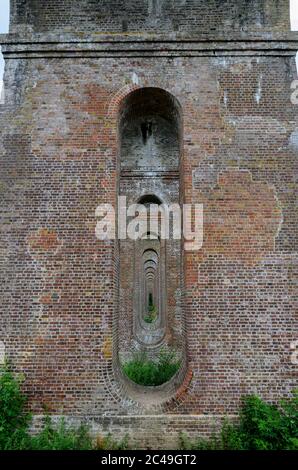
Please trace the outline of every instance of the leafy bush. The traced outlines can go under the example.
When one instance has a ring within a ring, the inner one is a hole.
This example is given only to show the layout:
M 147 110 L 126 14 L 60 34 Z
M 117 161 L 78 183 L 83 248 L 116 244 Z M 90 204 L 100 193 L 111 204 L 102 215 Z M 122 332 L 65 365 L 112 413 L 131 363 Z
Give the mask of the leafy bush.
M 57 427 L 53 426 L 51 418 L 47 416 L 44 423 L 44 427 L 40 433 L 31 437 L 31 450 L 89 450 L 93 449 L 93 443 L 86 427 L 82 425 L 78 429 L 66 428 L 64 419 L 61 419 Z
M 241 412 L 241 419 L 239 433 L 244 439 L 245 447 L 249 450 L 298 449 L 298 395 L 296 392 L 291 400 L 284 400 L 277 406 L 266 403 L 256 396 L 249 396 L 244 399 L 244 405 Z
M 298 450 L 298 393 L 296 392 L 292 399 L 283 400 L 279 406 L 269 404 L 255 396 L 247 396 L 243 400 L 239 424 L 233 424 L 227 421 L 223 425 L 220 433 L 212 435 L 210 439 L 198 439 L 192 443 L 185 434 L 181 435 L 181 449 L 194 450 Z M 34 436 L 29 435 L 29 428 L 32 416 L 23 410 L 27 400 L 21 391 L 22 376 L 14 376 L 6 365 L 0 372 L 0 450 L 87 450 L 91 449 L 106 450 L 123 450 L 128 448 L 128 441 L 127 437 L 118 443 L 109 435 L 105 437 L 98 436 L 95 443 L 84 425 L 77 428 L 66 427 L 63 418 L 56 427 L 49 417 L 45 418 L 44 426 L 41 432 Z M 174 352 L 161 351 L 158 362 L 149 361 L 144 355 L 124 365 L 131 374 L 131 379 L 139 380 L 144 385 L 159 385 L 170 379 L 180 366 Z
M 158 386 L 170 380 L 180 367 L 180 361 L 177 360 L 175 352 L 171 351 L 161 351 L 157 361 L 149 360 L 145 353 L 138 354 L 131 360 L 122 365 L 123 371 L 131 380 L 140 385 L 149 386 Z
M 124 450 L 128 449 L 128 437 L 126 436 L 123 440 L 119 441 L 114 440 L 110 434 L 106 436 L 97 436 L 96 440 L 93 440 L 88 431 L 86 426 L 82 425 L 77 428 L 72 428 L 66 427 L 64 419 L 62 418 L 57 426 L 54 426 L 50 417 L 46 417 L 43 430 L 35 436 L 31 437 L 30 449 L 35 450 Z
M 15 378 L 6 365 L 0 369 L 0 450 L 26 449 L 29 444 L 29 438 L 27 430 L 30 422 L 30 415 L 24 412 L 24 406 L 26 402 L 25 396 L 21 393 L 20 386 L 23 379 L 20 375 Z
M 50 417 L 46 417 L 44 423 L 44 427 L 38 434 L 31 436 L 29 432 L 29 427 L 31 423 L 31 416 L 23 410 L 27 400 L 22 393 L 20 387 L 23 377 L 19 376 L 14 376 L 9 370 L 7 366 L 0 370 L 0 450 L 89 450 L 93 449 L 122 450 L 128 448 L 128 441 L 127 437 L 120 442 L 114 441 L 110 435 L 106 437 L 98 437 L 95 444 L 86 427 L 82 425 L 78 428 L 74 428 L 66 427 L 65 422 L 62 418 L 57 426 L 54 426 Z
M 199 439 L 192 443 L 185 434 L 181 435 L 181 449 L 216 450 L 298 450 L 298 396 L 295 392 L 293 399 L 283 400 L 279 406 L 266 403 L 257 396 L 248 396 L 243 399 L 243 405 L 240 414 L 240 421 L 238 425 L 225 422 L 219 435 L 214 435 L 209 439 Z

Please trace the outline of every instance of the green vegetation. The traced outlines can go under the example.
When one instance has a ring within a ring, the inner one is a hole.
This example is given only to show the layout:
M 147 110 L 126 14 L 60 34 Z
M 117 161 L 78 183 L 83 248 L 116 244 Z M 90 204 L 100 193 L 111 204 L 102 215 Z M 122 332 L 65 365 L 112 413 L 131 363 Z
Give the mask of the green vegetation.
M 99 436 L 94 440 L 90 435 L 87 428 L 82 425 L 77 428 L 66 427 L 63 418 L 55 427 L 49 417 L 45 417 L 43 429 L 37 434 L 33 436 L 29 434 L 29 427 L 31 423 L 31 415 L 24 410 L 26 399 L 20 388 L 23 379 L 22 375 L 14 376 L 7 366 L 0 370 L 0 450 L 123 450 L 128 449 L 128 437 L 119 442 L 115 441 L 111 435 L 105 436 Z M 257 396 L 247 396 L 243 400 L 239 423 L 235 424 L 225 421 L 220 434 L 215 434 L 209 439 L 199 439 L 191 442 L 186 434 L 181 435 L 181 449 L 186 450 L 298 450 L 298 394 L 297 391 L 291 399 L 283 400 L 279 406 L 266 403 Z M 127 369 L 131 372 L 133 377 L 137 376 L 144 385 L 160 384 L 168 380 L 178 369 L 180 364 L 176 359 L 174 352 L 163 352 L 160 355 L 157 363 L 153 363 L 144 357 L 126 364 Z
M 113 440 L 110 434 L 104 437 L 98 436 L 94 441 L 91 437 L 86 426 L 82 425 L 77 428 L 67 428 L 63 419 L 62 418 L 57 426 L 53 426 L 51 419 L 48 417 L 45 418 L 45 425 L 42 431 L 35 436 L 31 436 L 31 443 L 30 448 L 33 450 L 123 450 L 128 449 L 128 437 L 126 437 L 120 442 Z
M 88 429 L 82 425 L 78 428 L 67 428 L 63 419 L 61 419 L 57 426 L 54 426 L 50 417 L 46 416 L 44 422 L 44 427 L 40 433 L 30 438 L 30 448 L 33 450 L 93 450 L 93 444 L 92 439 L 88 433 Z
M 129 445 L 128 441 L 129 439 L 127 435 L 122 440 L 118 441 L 114 440 L 110 433 L 107 436 L 103 437 L 99 436 L 96 441 L 95 448 L 97 450 L 127 450 L 129 449 Z
M 28 448 L 29 438 L 27 430 L 30 423 L 31 418 L 29 414 L 24 412 L 24 408 L 26 401 L 26 399 L 20 391 L 20 385 L 23 379 L 23 377 L 19 375 L 15 378 L 5 365 L 0 371 L 0 450 L 7 450 L 24 449 Z
M 153 301 L 153 297 L 152 293 L 149 293 L 148 300 L 148 314 L 144 317 L 144 321 L 147 323 L 153 323 L 157 318 L 158 314 L 157 309 L 154 304 Z
M 298 395 L 296 391 L 292 399 L 284 400 L 278 406 L 266 403 L 257 396 L 248 396 L 243 399 L 243 405 L 240 414 L 240 421 L 238 425 L 227 422 L 225 422 L 219 435 L 214 434 L 210 439 L 199 439 L 192 443 L 185 434 L 181 435 L 181 448 L 191 450 L 298 450 Z
M 127 437 L 119 442 L 114 441 L 110 435 L 103 437 L 99 436 L 96 440 L 92 439 L 86 427 L 82 425 L 77 428 L 67 428 L 62 418 L 56 427 L 53 425 L 52 421 L 49 417 L 45 417 L 43 429 L 37 434 L 32 436 L 29 432 L 29 427 L 31 423 L 31 415 L 23 410 L 26 403 L 26 398 L 22 393 L 20 387 L 23 380 L 22 376 L 14 376 L 6 365 L 0 371 L 0 450 L 98 450 L 102 449 L 111 450 L 123 450 L 128 448 L 128 442 Z
M 162 350 L 159 355 L 157 361 L 150 360 L 145 353 L 138 354 L 131 360 L 122 365 L 123 371 L 132 381 L 140 385 L 149 386 L 158 386 L 170 380 L 180 367 L 180 361 L 177 360 L 175 352 Z
M 156 307 L 153 305 L 148 307 L 148 314 L 144 317 L 144 321 L 147 323 L 152 323 L 156 320 L 158 315 Z

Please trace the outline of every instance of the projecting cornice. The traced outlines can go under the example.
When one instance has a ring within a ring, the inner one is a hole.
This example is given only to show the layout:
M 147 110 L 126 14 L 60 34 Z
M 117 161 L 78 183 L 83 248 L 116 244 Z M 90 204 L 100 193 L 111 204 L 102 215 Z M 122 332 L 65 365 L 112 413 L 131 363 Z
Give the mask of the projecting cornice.
M 21 36 L 12 34 L 0 35 L 0 41 L 5 58 L 79 57 L 168 57 L 213 56 L 256 55 L 282 56 L 287 55 L 295 55 L 298 49 L 298 33 L 291 33 L 287 35 L 278 34 L 270 35 L 247 36 L 223 38 L 195 38 L 179 37 L 175 34 L 164 36 L 147 33 L 143 35 L 130 33 L 125 35 L 114 34 L 92 34 L 62 35 L 58 36 L 52 35 L 25 35 Z

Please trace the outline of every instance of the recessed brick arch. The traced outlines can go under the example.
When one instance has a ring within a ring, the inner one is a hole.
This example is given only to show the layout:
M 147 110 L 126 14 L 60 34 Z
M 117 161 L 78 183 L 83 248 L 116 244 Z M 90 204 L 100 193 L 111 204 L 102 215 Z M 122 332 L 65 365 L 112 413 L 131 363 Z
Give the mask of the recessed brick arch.
M 115 94 L 109 105 L 107 116 L 117 128 L 117 144 L 119 163 L 117 163 L 119 195 L 127 195 L 127 204 L 136 203 L 146 204 L 150 202 L 157 204 L 177 202 L 181 200 L 179 173 L 182 143 L 182 109 L 177 99 L 169 92 L 160 88 L 148 87 L 142 88 L 134 84 L 124 87 Z M 131 351 L 146 348 L 146 341 L 140 343 L 138 335 L 134 336 L 137 330 L 135 320 L 138 308 L 130 292 L 138 290 L 138 280 L 137 265 L 142 266 L 143 256 L 147 249 L 157 250 L 162 272 L 158 272 L 164 287 L 161 302 L 164 302 L 163 310 L 166 314 L 159 316 L 163 331 L 160 341 L 152 344 L 157 351 L 168 342 L 178 347 L 182 363 L 180 370 L 170 382 L 146 392 L 146 408 L 151 402 L 152 410 L 156 408 L 177 406 L 176 394 L 179 393 L 179 400 L 183 400 L 181 390 L 187 391 L 191 374 L 187 373 L 187 355 L 186 332 L 183 312 L 180 311 L 182 302 L 177 305 L 167 302 L 167 295 L 174 299 L 183 293 L 182 250 L 177 243 L 160 241 L 157 236 L 157 240 L 149 241 L 144 239 L 139 241 L 139 248 L 128 241 L 121 241 L 115 249 L 119 288 L 118 305 L 114 315 L 113 356 L 113 369 L 122 395 L 134 399 L 142 406 L 144 393 L 143 387 L 137 386 L 124 376 L 121 369 L 121 362 L 130 356 Z M 127 132 L 139 139 L 135 145 L 150 145 L 144 136 L 146 120 L 148 120 L 148 138 L 159 139 L 160 153 L 153 154 L 154 176 L 148 178 L 148 165 L 138 167 L 137 162 L 126 158 L 130 141 L 123 138 L 123 132 Z M 166 279 L 166 269 L 169 265 L 177 274 L 178 283 Z M 172 161 L 168 163 L 164 147 L 169 144 L 173 146 Z M 176 313 L 180 327 L 173 332 L 172 324 Z M 164 128 L 164 135 L 158 135 L 159 130 Z M 133 188 L 134 185 L 140 186 L 138 190 Z M 153 136 L 156 131 L 157 137 Z
M 128 97 L 131 93 L 140 88 L 142 88 L 140 86 L 132 83 L 133 84 L 128 84 L 120 88 L 119 90 L 112 94 L 111 99 L 108 104 L 107 113 L 107 117 L 111 119 L 117 120 L 119 116 L 119 110 L 120 110 L 123 103 Z

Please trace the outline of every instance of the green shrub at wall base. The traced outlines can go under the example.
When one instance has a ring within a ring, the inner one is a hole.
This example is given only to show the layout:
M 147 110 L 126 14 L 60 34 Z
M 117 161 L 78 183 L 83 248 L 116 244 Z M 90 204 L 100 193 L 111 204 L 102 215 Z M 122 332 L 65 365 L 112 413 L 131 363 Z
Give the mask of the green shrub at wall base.
M 256 396 L 248 396 L 244 398 L 240 414 L 239 424 L 234 424 L 226 421 L 219 434 L 215 434 L 209 439 L 198 439 L 192 442 L 185 433 L 181 435 L 181 449 L 194 450 L 298 450 L 298 394 L 297 391 L 291 399 L 284 400 L 278 405 L 268 404 Z M 119 442 L 113 440 L 112 436 L 99 437 L 94 441 L 91 437 L 86 427 L 72 428 L 66 427 L 63 418 L 58 425 L 54 425 L 49 417 L 45 418 L 43 429 L 36 436 L 31 436 L 29 430 L 32 416 L 23 410 L 27 400 L 20 388 L 23 379 L 20 375 L 14 376 L 6 366 L 0 372 L 0 450 L 87 450 L 91 449 L 124 450 L 128 448 L 128 442 L 127 437 Z M 159 358 L 159 366 L 168 365 L 170 357 L 165 354 Z M 146 370 L 145 377 L 150 377 L 150 373 Z
M 292 399 L 284 400 L 278 406 L 266 403 L 257 396 L 248 396 L 243 398 L 243 403 L 240 414 L 240 420 L 239 424 L 232 424 L 227 421 L 225 422 L 219 435 L 214 434 L 210 439 L 198 439 L 192 443 L 185 434 L 181 434 L 181 445 L 182 449 L 213 450 L 298 450 L 298 395 L 296 391 Z
M 67 428 L 62 418 L 58 425 L 54 425 L 50 417 L 45 418 L 42 431 L 32 437 L 29 432 L 29 427 L 31 423 L 31 415 L 25 412 L 24 409 L 27 399 L 22 393 L 20 388 L 23 378 L 20 376 L 14 376 L 9 370 L 7 365 L 0 370 L 0 450 L 100 450 L 98 449 L 115 450 L 123 450 L 128 448 L 128 437 L 119 442 L 113 440 L 111 436 L 103 437 L 99 438 L 94 442 L 88 431 L 88 428 L 82 425 L 78 428 Z
M 0 371 L 0 450 L 7 450 L 24 449 L 28 448 L 30 439 L 27 431 L 31 418 L 29 414 L 24 412 L 24 406 L 27 400 L 23 394 L 21 393 L 20 386 L 23 379 L 21 376 L 14 377 L 5 365 Z
M 31 449 L 34 450 L 93 450 L 93 443 L 86 427 L 82 425 L 77 429 L 66 429 L 65 422 L 62 418 L 57 426 L 54 427 L 50 417 L 46 417 L 44 423 L 44 427 L 40 433 L 35 436 L 32 436 L 31 441 Z

